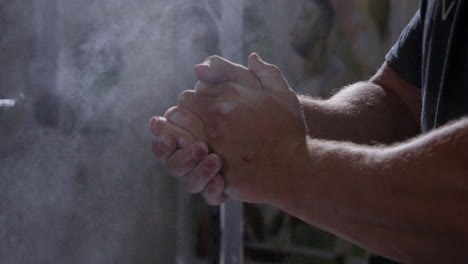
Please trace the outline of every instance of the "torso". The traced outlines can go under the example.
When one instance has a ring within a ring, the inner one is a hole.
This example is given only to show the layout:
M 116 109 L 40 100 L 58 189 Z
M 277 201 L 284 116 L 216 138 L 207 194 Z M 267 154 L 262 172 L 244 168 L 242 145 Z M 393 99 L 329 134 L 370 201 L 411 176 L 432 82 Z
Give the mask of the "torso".
M 423 39 L 421 83 L 423 95 L 423 107 L 421 123 L 424 132 L 442 125 L 452 120 L 468 114 L 468 26 L 468 2 L 465 0 L 428 0 L 422 1 L 421 10 L 421 19 L 423 23 Z

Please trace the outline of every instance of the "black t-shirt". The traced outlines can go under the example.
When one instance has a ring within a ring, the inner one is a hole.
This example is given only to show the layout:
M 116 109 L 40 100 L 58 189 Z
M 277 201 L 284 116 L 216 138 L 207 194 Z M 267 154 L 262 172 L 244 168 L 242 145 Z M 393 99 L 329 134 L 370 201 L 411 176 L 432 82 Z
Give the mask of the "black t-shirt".
M 420 8 L 409 24 L 402 33 L 398 41 L 386 56 L 386 60 L 390 67 L 403 79 L 422 89 L 422 107 L 421 126 L 422 132 L 425 132 L 468 114 L 468 0 L 422 0 Z

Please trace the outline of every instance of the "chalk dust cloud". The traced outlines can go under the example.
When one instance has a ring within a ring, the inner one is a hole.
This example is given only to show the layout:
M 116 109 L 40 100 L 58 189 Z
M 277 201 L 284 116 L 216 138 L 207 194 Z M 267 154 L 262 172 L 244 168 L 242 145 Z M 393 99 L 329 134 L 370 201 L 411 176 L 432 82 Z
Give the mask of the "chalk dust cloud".
M 394 13 L 388 13 L 388 8 L 367 15 L 366 1 L 310 0 L 294 1 L 272 0 L 243 1 L 244 8 L 238 21 L 243 24 L 243 39 L 232 38 L 222 29 L 221 16 L 222 12 L 237 12 L 219 3 L 227 0 L 20 0 L 0 0 L 0 263 L 170 263 L 177 259 L 190 259 L 196 243 L 196 223 L 201 205 L 193 202 L 194 196 L 182 195 L 178 182 L 165 174 L 163 164 L 154 161 L 150 151 L 149 118 L 156 114 L 162 115 L 166 109 L 175 104 L 177 96 L 184 90 L 192 88 L 195 81 L 191 67 L 206 57 L 230 49 L 225 45 L 242 46 L 242 59 L 255 50 L 266 60 L 280 66 L 294 90 L 305 94 L 328 97 L 333 89 L 370 76 L 381 63 L 386 51 L 406 22 L 387 25 L 390 31 L 377 31 L 371 20 L 384 17 L 379 12 L 395 17 L 391 21 L 405 21 L 413 13 L 402 13 L 403 6 L 410 2 L 417 7 L 417 1 L 390 0 Z
M 174 263 L 176 251 L 177 182 L 166 175 L 161 164 L 154 161 L 150 149 L 149 118 L 156 114 L 164 115 L 164 110 L 174 104 L 179 93 L 193 85 L 192 66 L 216 51 L 217 42 L 214 25 L 204 13 L 202 1 L 139 0 L 71 1 L 46 0 L 1 0 L 0 5 L 0 99 L 7 99 L 0 109 L 0 263 L 10 264 L 17 263 Z

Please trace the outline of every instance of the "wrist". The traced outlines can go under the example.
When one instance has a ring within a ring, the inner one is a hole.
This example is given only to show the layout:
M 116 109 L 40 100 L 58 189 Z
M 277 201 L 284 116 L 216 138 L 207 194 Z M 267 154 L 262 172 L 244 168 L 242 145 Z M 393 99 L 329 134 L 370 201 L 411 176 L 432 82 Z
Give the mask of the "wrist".
M 311 164 L 309 164 L 310 160 L 310 156 L 308 144 L 310 144 L 311 138 L 308 135 L 296 140 L 287 140 L 287 142 L 281 151 L 281 155 L 280 159 L 282 164 L 282 169 L 275 174 L 274 181 L 275 183 L 269 200 L 271 205 L 284 209 L 285 207 L 289 207 L 297 201 L 296 195 L 298 191 L 298 186 L 301 186 L 302 177 L 304 177 L 311 174 L 306 172 L 309 171 Z
M 280 182 L 281 190 L 281 195 L 276 199 L 272 205 L 311 224 L 318 226 L 322 226 L 331 213 L 327 212 L 332 208 L 330 198 L 336 190 L 338 184 L 332 161 L 335 157 L 330 149 L 329 142 L 315 139 L 307 136 L 303 145 L 298 145 L 294 154 L 289 156 L 289 165 L 288 170 L 284 172 L 283 182 Z
M 324 100 L 309 97 L 305 96 L 299 96 L 299 101 L 304 115 L 305 125 L 307 128 L 307 132 L 310 137 L 315 138 L 319 138 L 324 139 L 329 138 L 334 133 L 333 130 L 334 125 L 329 122 L 336 118 L 332 112 L 332 107 Z
M 296 153 L 290 161 L 290 168 L 285 177 L 281 199 L 277 200 L 275 205 L 285 211 L 311 223 L 322 226 L 333 219 L 335 212 L 329 212 L 341 207 L 340 211 L 345 210 L 343 206 L 355 204 L 357 200 L 361 200 L 363 193 L 367 191 L 368 187 L 372 182 L 368 176 L 373 174 L 377 159 L 376 149 L 340 142 L 320 140 L 307 137 L 306 143 L 301 147 L 297 148 Z

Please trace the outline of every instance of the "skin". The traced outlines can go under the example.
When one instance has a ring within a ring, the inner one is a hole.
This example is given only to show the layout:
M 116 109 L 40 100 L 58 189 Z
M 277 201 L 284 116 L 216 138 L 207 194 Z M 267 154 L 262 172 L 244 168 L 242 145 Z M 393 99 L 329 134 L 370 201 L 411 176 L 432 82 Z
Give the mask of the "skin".
M 421 98 L 420 90 L 400 78 L 385 63 L 377 74 L 368 81 L 352 85 L 326 101 L 296 96 L 287 83 L 278 68 L 263 61 L 255 53 L 249 57 L 248 68 L 233 64 L 219 57 L 210 57 L 207 62 L 194 68 L 199 81 L 194 90 L 183 92 L 177 106 L 166 113 L 165 119 L 151 120 L 155 141 L 153 145 L 156 156 L 167 160 L 169 172 L 180 177 L 185 176 L 186 188 L 193 193 L 203 191 L 208 204 L 219 204 L 228 196 L 245 201 L 273 205 L 313 225 L 334 233 L 375 252 L 406 263 L 464 263 L 468 258 L 468 181 L 468 118 L 464 118 L 423 135 L 415 137 L 419 131 L 418 120 Z M 217 160 L 216 166 L 205 170 L 207 161 Z M 198 146 L 203 150 L 196 155 Z M 231 107 L 218 107 L 227 103 Z

